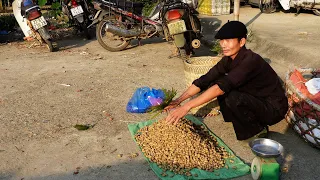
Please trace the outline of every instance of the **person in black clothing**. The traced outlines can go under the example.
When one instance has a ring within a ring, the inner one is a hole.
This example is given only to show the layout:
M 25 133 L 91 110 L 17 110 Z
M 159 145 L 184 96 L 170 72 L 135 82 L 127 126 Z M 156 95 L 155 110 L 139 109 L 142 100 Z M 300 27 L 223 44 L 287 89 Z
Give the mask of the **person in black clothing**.
M 167 122 L 176 124 L 181 118 L 187 114 L 190 109 L 205 103 L 217 97 L 223 117 L 226 122 L 232 122 L 238 140 L 245 140 L 267 130 L 269 125 L 275 124 L 281 121 L 284 117 L 288 109 L 288 101 L 280 81 L 276 73 L 268 63 L 259 55 L 253 52 L 245 47 L 247 30 L 244 24 L 238 21 L 230 21 L 223 26 L 218 32 L 214 38 L 220 39 L 220 44 L 222 48 L 224 56 L 219 62 L 204 75 L 194 81 L 190 87 L 178 98 L 171 102 L 164 110 L 170 111 L 166 119 Z M 204 90 L 202 94 L 180 106 L 181 102 L 195 95 Z

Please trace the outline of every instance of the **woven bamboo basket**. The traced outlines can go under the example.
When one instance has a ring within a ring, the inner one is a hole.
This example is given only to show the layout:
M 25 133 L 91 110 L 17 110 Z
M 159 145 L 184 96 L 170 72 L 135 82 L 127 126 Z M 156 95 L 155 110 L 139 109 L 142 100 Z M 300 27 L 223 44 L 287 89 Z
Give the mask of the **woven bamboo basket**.
M 296 87 L 290 79 L 290 75 L 294 72 L 292 71 L 287 74 L 286 79 L 286 87 L 289 104 L 289 110 L 286 116 L 286 120 L 296 133 L 301 137 L 307 142 L 314 147 L 320 148 L 320 105 L 315 103 L 309 98 L 306 96 L 299 90 Z M 308 80 L 314 78 L 320 78 L 320 70 L 312 69 L 296 69 L 301 72 L 304 78 Z
M 185 61 L 184 62 L 184 70 L 186 81 L 186 86 L 189 87 L 195 79 L 197 79 L 208 72 L 213 66 L 217 64 L 217 62 L 221 60 L 222 57 L 218 56 L 214 57 L 208 56 L 203 56 L 201 57 L 193 57 Z M 213 115 L 218 115 L 220 111 L 219 110 L 219 105 L 217 99 L 213 99 L 213 100 L 209 102 L 197 107 L 190 110 L 190 112 L 196 116 L 200 116 L 202 117 L 208 115 L 208 114 Z M 192 98 L 199 96 L 197 95 Z

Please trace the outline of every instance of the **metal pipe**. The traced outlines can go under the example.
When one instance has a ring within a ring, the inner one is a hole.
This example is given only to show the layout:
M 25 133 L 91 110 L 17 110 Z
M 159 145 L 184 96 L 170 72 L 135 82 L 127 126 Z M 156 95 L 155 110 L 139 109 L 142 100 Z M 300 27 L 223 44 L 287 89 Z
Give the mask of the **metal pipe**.
M 141 34 L 140 31 L 134 30 L 128 30 L 120 28 L 117 27 L 110 24 L 107 24 L 106 26 L 106 30 L 109 32 L 113 33 L 119 36 L 127 38 L 131 37 L 138 36 Z

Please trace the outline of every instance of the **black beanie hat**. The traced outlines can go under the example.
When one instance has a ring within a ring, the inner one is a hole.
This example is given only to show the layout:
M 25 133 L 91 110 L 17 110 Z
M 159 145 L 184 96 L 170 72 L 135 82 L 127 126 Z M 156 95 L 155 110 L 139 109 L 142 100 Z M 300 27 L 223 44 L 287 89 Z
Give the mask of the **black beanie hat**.
M 215 39 L 224 39 L 241 38 L 246 38 L 247 32 L 246 26 L 241 22 L 237 21 L 230 21 L 228 22 L 222 26 L 215 36 Z

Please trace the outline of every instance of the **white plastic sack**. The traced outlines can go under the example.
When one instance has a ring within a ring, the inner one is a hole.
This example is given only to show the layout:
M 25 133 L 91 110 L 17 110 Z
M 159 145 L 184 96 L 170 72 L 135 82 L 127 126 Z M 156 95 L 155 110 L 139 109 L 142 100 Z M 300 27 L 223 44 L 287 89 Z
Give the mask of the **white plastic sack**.
M 313 95 L 317 94 L 320 90 L 320 78 L 315 78 L 311 79 L 304 84 L 306 85 L 309 92 Z
M 28 37 L 32 35 L 32 32 L 30 28 L 27 24 L 27 20 L 21 16 L 21 1 L 23 0 L 16 0 L 12 3 L 13 11 L 14 15 L 17 21 L 25 36 L 26 37 Z

